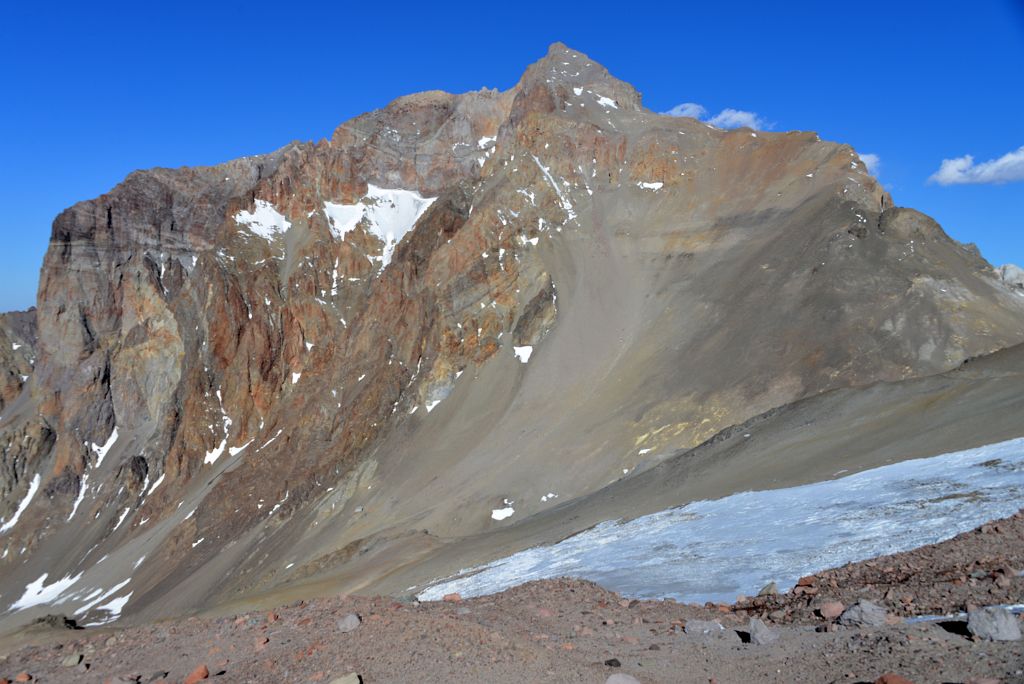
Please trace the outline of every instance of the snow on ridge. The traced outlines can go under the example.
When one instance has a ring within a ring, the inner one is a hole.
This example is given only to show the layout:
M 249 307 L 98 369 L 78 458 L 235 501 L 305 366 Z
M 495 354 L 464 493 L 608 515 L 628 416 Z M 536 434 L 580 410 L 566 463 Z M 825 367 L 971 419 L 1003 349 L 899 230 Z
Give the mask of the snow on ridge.
M 243 210 L 236 213 L 234 217 L 236 222 L 247 226 L 251 232 L 269 241 L 273 239 L 275 235 L 287 232 L 290 228 L 291 224 L 284 215 L 279 212 L 271 203 L 261 199 L 256 199 L 253 211 Z
M 343 241 L 346 234 L 362 223 L 367 231 L 374 235 L 384 243 L 382 254 L 379 258 L 382 269 L 390 263 L 394 249 L 436 199 L 423 197 L 416 191 L 400 189 L 386 189 L 369 184 L 366 195 L 353 205 L 324 202 L 324 210 L 333 236 Z
M 28 491 L 11 518 L 0 527 L 0 533 L 5 533 L 14 527 L 23 513 L 28 507 L 39 487 L 41 478 L 37 472 L 30 483 Z

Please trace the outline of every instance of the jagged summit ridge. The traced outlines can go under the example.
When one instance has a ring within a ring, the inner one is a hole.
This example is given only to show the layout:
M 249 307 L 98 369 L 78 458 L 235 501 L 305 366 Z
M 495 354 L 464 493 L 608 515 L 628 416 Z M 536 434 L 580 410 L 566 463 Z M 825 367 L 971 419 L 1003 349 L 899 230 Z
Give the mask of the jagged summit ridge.
M 164 615 L 324 575 L 361 587 L 456 540 L 506 527 L 637 472 L 763 411 L 828 390 L 930 374 L 1024 339 L 1024 304 L 980 257 L 950 240 L 934 222 L 913 210 L 897 208 L 850 148 L 803 133 L 728 131 L 643 110 L 638 92 L 588 58 L 557 44 L 507 92 L 413 94 L 337 127 L 330 139 L 204 168 L 136 172 L 109 193 L 66 210 L 56 219 L 40 282 L 35 369 L 1 420 L 3 523 L 20 509 L 19 519 L 0 538 L 4 601 L 32 601 L 31 587 L 51 592 L 84 620 L 111 620 L 110 604 L 136 616 Z

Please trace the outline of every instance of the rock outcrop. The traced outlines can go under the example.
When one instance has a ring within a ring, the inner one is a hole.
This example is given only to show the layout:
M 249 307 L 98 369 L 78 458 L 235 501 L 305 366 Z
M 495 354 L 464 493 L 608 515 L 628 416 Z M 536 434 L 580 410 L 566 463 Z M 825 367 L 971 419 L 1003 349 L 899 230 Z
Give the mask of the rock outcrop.
M 894 204 L 850 147 L 800 132 L 723 131 L 693 119 L 659 116 L 642 107 L 639 93 L 587 57 L 556 43 L 509 92 L 419 93 L 343 124 L 329 138 L 211 167 L 138 171 L 104 196 L 77 204 L 57 217 L 41 276 L 35 334 L 14 341 L 36 356 L 25 387 L 10 383 L 22 367 L 4 350 L 3 418 L 0 427 L 2 608 L 60 600 L 81 620 L 99 622 L 125 614 L 166 615 L 316 577 L 342 578 L 358 588 L 449 539 L 486 532 L 595 489 L 766 410 L 828 390 L 935 373 L 1024 340 L 1024 302 L 978 254 L 949 239 L 934 220 Z

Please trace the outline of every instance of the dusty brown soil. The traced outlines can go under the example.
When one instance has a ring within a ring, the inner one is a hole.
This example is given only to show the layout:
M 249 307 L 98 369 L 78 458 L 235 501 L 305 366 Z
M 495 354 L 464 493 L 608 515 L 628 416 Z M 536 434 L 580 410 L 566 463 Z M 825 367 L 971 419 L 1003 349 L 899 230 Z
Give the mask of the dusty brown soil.
M 476 599 L 419 604 L 378 597 L 337 597 L 297 603 L 272 611 L 217 618 L 192 618 L 115 630 L 68 631 L 38 626 L 18 637 L 33 642 L 0 660 L 0 678 L 27 672 L 39 682 L 182 681 L 197 667 L 206 666 L 213 680 L 228 682 L 330 682 L 349 673 L 358 673 L 364 682 L 603 682 L 614 673 L 628 674 L 642 682 L 861 682 L 895 671 L 915 682 L 964 682 L 990 676 L 1004 682 L 1024 682 L 1024 642 L 978 641 L 966 635 L 962 621 L 908 623 L 902 617 L 957 613 L 970 606 L 1024 602 L 1024 511 L 939 544 L 823 572 L 783 595 L 745 600 L 730 606 L 690 606 L 667 601 L 630 601 L 589 582 L 566 580 L 533 582 L 496 595 Z M 827 601 L 851 602 L 867 597 L 888 609 L 892 624 L 877 628 L 846 628 L 820 616 L 816 610 Z M 779 638 L 772 644 L 744 643 L 749 616 L 762 616 Z M 686 625 L 695 619 L 717 620 L 726 628 L 716 638 L 686 633 Z M 337 622 L 352 612 L 362 619 L 354 631 L 342 631 Z M 80 653 L 87 666 L 69 667 L 61 662 Z

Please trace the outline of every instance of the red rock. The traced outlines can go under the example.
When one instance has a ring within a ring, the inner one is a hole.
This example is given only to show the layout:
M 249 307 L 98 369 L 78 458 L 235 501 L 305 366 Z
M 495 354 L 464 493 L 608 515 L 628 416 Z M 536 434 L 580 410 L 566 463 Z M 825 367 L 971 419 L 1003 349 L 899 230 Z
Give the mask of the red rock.
M 267 622 L 273 623 L 279 620 L 279 616 L 276 612 L 270 611 L 267 615 Z
M 210 673 L 206 665 L 204 664 L 196 667 L 184 680 L 183 684 L 195 684 L 200 681 L 208 679 Z
M 817 579 L 815 575 L 811 575 L 809 576 L 805 576 L 800 578 L 795 586 L 802 587 L 808 587 L 816 585 Z
M 830 601 L 822 604 L 818 609 L 818 611 L 822 618 L 831 620 L 839 617 L 845 608 L 844 604 L 838 601 Z
M 14 682 L 25 682 L 32 681 L 33 677 L 27 672 L 22 672 L 15 676 Z
M 875 680 L 875 684 L 914 684 L 914 682 L 906 678 L 894 673 L 887 673 Z
M 461 602 L 462 599 L 460 593 L 450 593 L 443 596 L 442 600 L 446 602 L 452 602 L 454 603 Z

